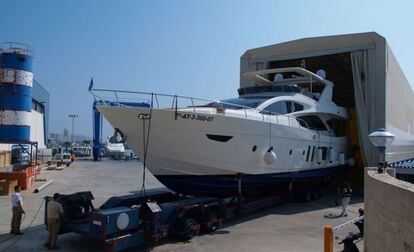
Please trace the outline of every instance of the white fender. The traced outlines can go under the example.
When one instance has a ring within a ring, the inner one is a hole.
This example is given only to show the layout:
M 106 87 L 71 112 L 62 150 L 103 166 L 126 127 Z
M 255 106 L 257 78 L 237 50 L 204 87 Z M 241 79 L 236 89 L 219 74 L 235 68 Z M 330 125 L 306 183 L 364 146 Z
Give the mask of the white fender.
M 340 152 L 339 155 L 339 164 L 341 165 L 345 165 L 345 154 L 342 152 Z
M 274 151 L 273 152 L 273 147 L 271 147 L 268 149 L 269 150 L 265 152 L 264 157 L 264 161 L 268 164 L 272 164 L 276 161 L 277 157 Z
M 317 148 L 316 152 L 317 162 L 319 164 L 323 162 L 322 156 L 323 158 L 323 152 L 322 148 L 318 147 L 320 148 Z
M 329 162 L 331 163 L 335 161 L 335 150 L 331 147 L 330 146 L 328 154 Z

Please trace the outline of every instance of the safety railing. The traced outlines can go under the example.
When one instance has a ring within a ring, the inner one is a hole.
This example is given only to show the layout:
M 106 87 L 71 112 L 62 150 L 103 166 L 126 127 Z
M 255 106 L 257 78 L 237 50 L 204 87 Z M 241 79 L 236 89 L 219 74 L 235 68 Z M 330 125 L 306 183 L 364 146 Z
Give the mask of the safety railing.
M 152 108 L 174 110 L 176 114 L 179 110 L 190 109 L 194 112 L 197 112 L 197 109 L 208 108 L 215 108 L 223 111 L 223 116 L 237 117 L 234 115 L 227 115 L 224 113 L 225 109 L 229 109 L 228 106 L 232 107 L 233 110 L 243 110 L 244 118 L 257 120 L 259 117 L 263 122 L 279 124 L 285 119 L 285 120 L 289 126 L 309 128 L 306 121 L 302 120 L 291 115 L 274 113 L 270 111 L 262 110 L 252 107 L 231 103 L 214 100 L 193 97 L 168 94 L 144 92 L 107 89 L 100 89 L 92 88 L 90 91 L 97 103 L 97 105 L 110 106 L 133 107 L 132 103 L 136 103 L 137 101 L 147 103 Z M 214 104 L 214 107 L 210 105 L 208 104 Z M 169 101 L 165 101 L 166 97 Z M 144 98 L 138 97 L 143 96 Z
M 2 42 L 4 43 L 0 43 L 0 53 L 14 53 L 26 55 L 34 57 L 34 48 L 31 46 L 25 44 L 14 42 Z
M 333 252 L 334 250 L 334 236 L 338 231 L 346 229 L 356 223 L 364 220 L 364 215 L 358 217 L 353 219 L 334 227 L 330 226 L 325 226 L 324 229 L 324 252 Z

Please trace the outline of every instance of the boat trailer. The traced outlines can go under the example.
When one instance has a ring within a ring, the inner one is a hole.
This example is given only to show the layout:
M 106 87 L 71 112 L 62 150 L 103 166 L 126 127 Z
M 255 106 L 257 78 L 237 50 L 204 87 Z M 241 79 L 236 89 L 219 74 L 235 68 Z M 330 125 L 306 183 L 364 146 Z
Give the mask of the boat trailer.
M 142 193 L 111 197 L 99 208 L 94 207 L 92 201 L 94 197 L 90 191 L 80 192 L 68 195 L 61 195 L 59 201 L 62 205 L 67 219 L 61 222 L 60 234 L 72 232 L 83 235 L 103 243 L 105 251 L 118 251 L 146 244 L 154 244 L 161 240 L 169 237 L 184 240 L 188 240 L 197 234 L 214 232 L 224 221 L 253 211 L 283 202 L 285 198 L 284 194 L 263 195 L 259 198 L 246 198 L 239 195 L 233 197 L 222 199 L 214 197 L 192 197 L 179 195 L 167 189 L 152 189 Z M 47 205 L 53 198 L 49 196 L 45 196 L 45 224 L 47 227 Z

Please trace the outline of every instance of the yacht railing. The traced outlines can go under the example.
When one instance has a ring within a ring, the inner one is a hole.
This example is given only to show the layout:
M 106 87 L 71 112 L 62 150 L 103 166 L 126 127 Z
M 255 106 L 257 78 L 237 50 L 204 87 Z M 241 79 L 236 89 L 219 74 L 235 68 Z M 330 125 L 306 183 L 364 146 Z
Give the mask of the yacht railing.
M 219 109 L 230 109 L 224 107 L 225 105 L 235 107 L 231 109 L 243 110 L 246 119 L 253 119 L 258 120 L 257 116 L 254 117 L 247 112 L 252 111 L 259 112 L 263 122 L 280 124 L 279 123 L 282 117 L 287 119 L 289 126 L 302 127 L 309 128 L 306 121 L 287 114 L 282 114 L 247 106 L 214 100 L 193 97 L 168 94 L 144 92 L 107 89 L 100 89 L 92 88 L 90 91 L 98 105 L 107 106 L 133 107 L 133 103 L 139 102 L 148 104 L 150 108 L 165 109 L 170 109 L 175 111 L 175 118 L 177 118 L 178 111 L 181 109 L 192 109 L 192 112 L 196 112 L 196 108 L 210 108 L 208 107 Z M 178 101 L 185 101 L 189 102 L 187 106 L 179 106 L 180 102 Z M 214 107 L 207 104 L 197 105 L 198 102 L 209 103 L 216 103 Z M 125 97 L 125 95 L 132 96 L 143 96 L 147 98 L 129 97 Z M 161 102 L 163 98 L 171 99 L 170 102 Z M 111 95 L 100 95 L 103 94 L 113 94 Z M 222 107 L 217 107 L 217 105 L 222 105 Z M 273 118 L 268 115 L 270 115 L 275 116 Z

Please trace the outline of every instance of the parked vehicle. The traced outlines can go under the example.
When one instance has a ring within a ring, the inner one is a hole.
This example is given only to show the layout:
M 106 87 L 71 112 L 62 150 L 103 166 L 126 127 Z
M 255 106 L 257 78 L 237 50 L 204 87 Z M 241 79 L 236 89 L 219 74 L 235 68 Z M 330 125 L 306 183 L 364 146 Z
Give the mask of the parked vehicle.
M 54 156 L 52 160 L 47 162 L 48 166 L 53 165 L 51 164 L 56 164 L 57 168 L 58 167 L 64 164 L 68 167 L 71 163 L 72 161 L 71 154 L 69 153 L 65 153 L 59 153 Z
M 125 158 L 123 159 L 128 160 L 134 160 L 132 159 L 136 158 L 136 156 L 133 150 L 131 149 L 126 148 L 125 151 Z
M 30 147 L 27 145 L 13 145 L 12 148 L 12 154 L 11 158 L 12 164 L 16 164 L 29 165 L 30 161 Z
M 72 148 L 72 154 L 76 155 L 76 157 L 87 157 L 91 156 L 92 150 L 93 149 L 89 146 L 76 146 Z
M 52 155 L 53 157 L 52 152 L 53 152 L 51 148 L 42 148 L 44 149 L 39 149 L 38 152 L 38 160 L 40 160 L 44 163 L 46 163 L 52 160 Z

